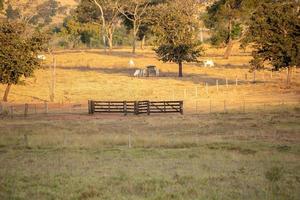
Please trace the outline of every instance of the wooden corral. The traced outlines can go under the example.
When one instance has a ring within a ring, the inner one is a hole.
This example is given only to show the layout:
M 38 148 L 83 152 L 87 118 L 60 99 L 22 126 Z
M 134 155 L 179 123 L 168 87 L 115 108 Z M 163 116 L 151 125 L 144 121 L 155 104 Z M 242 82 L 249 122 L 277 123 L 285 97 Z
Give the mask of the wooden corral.
M 97 101 L 89 100 L 88 105 L 89 114 L 100 113 L 124 113 L 124 115 L 131 114 L 139 115 L 140 114 L 146 114 L 150 115 L 152 113 L 179 113 L 183 114 L 183 101 Z

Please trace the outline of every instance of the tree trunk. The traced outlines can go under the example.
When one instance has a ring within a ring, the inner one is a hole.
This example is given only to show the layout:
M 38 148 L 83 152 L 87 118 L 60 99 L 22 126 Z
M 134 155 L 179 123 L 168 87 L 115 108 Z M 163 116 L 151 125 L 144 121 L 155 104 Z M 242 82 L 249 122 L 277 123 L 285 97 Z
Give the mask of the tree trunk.
M 103 41 L 103 44 L 104 52 L 106 52 L 106 38 L 104 34 L 102 37 Z
M 227 47 L 224 54 L 224 59 L 228 59 L 231 54 L 233 45 L 233 43 L 231 39 L 227 45 Z
M 179 77 L 183 77 L 183 69 L 182 62 L 177 63 L 179 64 Z
M 133 41 L 132 45 L 133 49 L 132 48 L 132 53 L 135 54 L 136 50 L 136 41 L 137 29 L 136 31 L 137 28 L 135 20 L 133 23 Z
M 141 49 L 144 50 L 144 48 L 146 36 L 144 35 L 141 42 Z
M 11 84 L 7 84 L 5 92 L 3 97 L 3 101 L 6 102 L 7 102 L 8 98 L 8 96 L 11 86 Z
M 293 68 L 289 67 L 288 67 L 287 71 L 288 69 L 287 74 L 287 86 L 289 86 L 291 82 L 291 77 L 292 69 Z
M 113 48 L 113 32 L 111 28 L 108 30 L 108 39 L 109 51 L 112 52 Z
M 203 28 L 200 28 L 200 40 L 202 44 L 204 40 L 203 37 Z
M 134 33 L 134 36 L 132 46 L 132 53 L 135 54 L 136 52 L 136 36 Z
M 233 45 L 231 36 L 232 26 L 232 22 L 233 21 L 229 20 L 228 25 L 228 34 L 227 43 L 227 47 L 224 54 L 224 59 L 228 59 L 231 54 L 231 52 Z

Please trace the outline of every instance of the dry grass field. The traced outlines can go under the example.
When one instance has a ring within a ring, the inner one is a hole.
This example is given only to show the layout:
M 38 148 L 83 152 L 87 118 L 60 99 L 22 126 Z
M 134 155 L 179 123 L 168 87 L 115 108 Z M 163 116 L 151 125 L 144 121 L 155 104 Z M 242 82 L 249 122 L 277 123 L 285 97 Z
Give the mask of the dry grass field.
M 99 115 L 89 116 L 86 109 L 82 112 L 65 114 L 43 114 L 0 118 L 0 199 L 119 199 L 150 199 L 154 200 L 187 199 L 300 199 L 300 109 L 299 105 L 300 83 L 300 70 L 294 70 L 291 86 L 287 87 L 285 83 L 286 72 L 261 71 L 256 73 L 256 84 L 252 83 L 253 73 L 249 72 L 248 62 L 251 58 L 248 51 L 239 51 L 236 45 L 232 56 L 228 61 L 222 58 L 223 49 L 215 49 L 208 47 L 206 53 L 200 60 L 213 59 L 217 66 L 213 68 L 205 68 L 199 63 L 184 64 L 184 78 L 177 78 L 177 65 L 158 61 L 150 49 L 139 51 L 134 57 L 129 53 L 131 49 L 116 49 L 110 54 L 105 54 L 100 50 L 73 50 L 56 52 L 57 68 L 55 102 L 64 105 L 72 103 L 86 104 L 88 99 L 101 100 L 184 100 L 185 115 L 155 115 L 145 116 Z M 9 104 L 40 103 L 49 100 L 50 71 L 51 57 L 47 55 L 45 68 L 37 71 L 34 78 L 27 79 L 24 85 L 13 86 L 9 98 Z M 157 65 L 161 71 L 161 77 L 137 78 L 132 77 L 134 70 L 152 64 Z M 130 68 L 127 63 L 131 58 L 136 62 L 136 68 Z M 246 102 L 246 112 L 241 112 L 241 106 Z M 5 87 L 0 85 L 0 94 L 3 94 Z M 224 101 L 229 112 L 223 112 Z M 208 113 L 210 101 L 212 105 L 212 112 Z M 226 78 L 230 84 L 226 87 Z
M 93 117 L 86 115 L 78 115 L 67 119 L 62 116 L 34 116 L 26 118 L 11 119 L 7 118 L 0 121 L 0 199 L 130 199 L 179 199 L 296 199 L 300 199 L 300 120 L 300 106 L 286 106 L 280 107 L 273 107 L 266 111 L 242 113 L 220 114 L 149 116 L 107 116 L 100 115 Z
M 207 107 L 210 100 L 215 107 L 223 105 L 222 101 L 227 100 L 227 107 L 241 105 L 243 100 L 247 101 L 249 106 L 256 103 L 265 104 L 287 102 L 298 102 L 300 91 L 300 70 L 294 70 L 292 79 L 293 79 L 291 87 L 287 88 L 285 83 L 286 71 L 272 73 L 268 70 L 256 72 L 256 76 L 257 84 L 252 84 L 253 74 L 249 72 L 249 66 L 248 62 L 251 58 L 248 51 L 244 52 L 235 47 L 233 51 L 233 56 L 228 60 L 224 60 L 222 56 L 224 49 L 216 49 L 206 46 L 206 54 L 199 60 L 212 59 L 216 62 L 216 67 L 212 68 L 204 68 L 201 63 L 189 63 L 184 65 L 184 78 L 177 78 L 177 74 L 178 68 L 176 64 L 168 63 L 163 63 L 157 60 L 154 53 L 150 49 L 138 52 L 134 57 L 130 52 L 130 49 L 116 49 L 109 55 L 104 53 L 100 50 L 90 50 L 58 51 L 55 55 L 57 60 L 55 101 L 67 103 L 82 103 L 86 104 L 88 99 L 101 100 L 143 100 L 147 99 L 152 100 L 185 100 L 185 108 L 195 109 L 196 102 L 203 107 Z M 37 71 L 34 78 L 27 79 L 24 85 L 13 86 L 9 97 L 10 103 L 33 103 L 49 101 L 49 88 L 51 77 L 50 69 L 46 68 Z M 160 68 L 161 73 L 161 77 L 139 78 L 134 78 L 133 74 L 136 68 L 142 68 L 153 63 Z M 127 64 L 132 57 L 136 64 L 135 68 L 130 68 Z M 44 66 L 50 66 L 52 58 L 48 55 Z M 0 87 L 0 94 L 3 94 L 5 88 L 2 84 Z M 229 85 L 225 86 L 227 78 Z M 236 86 L 236 78 L 239 82 Z M 218 81 L 219 87 L 215 86 Z M 209 85 L 206 89 L 206 83 Z

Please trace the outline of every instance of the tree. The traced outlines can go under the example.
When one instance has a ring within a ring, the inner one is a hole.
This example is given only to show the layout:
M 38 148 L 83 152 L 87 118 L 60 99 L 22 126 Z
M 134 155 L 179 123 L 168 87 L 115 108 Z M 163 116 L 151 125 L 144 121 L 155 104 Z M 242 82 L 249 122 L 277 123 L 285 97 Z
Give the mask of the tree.
M 80 41 L 80 34 L 81 28 L 82 28 L 80 23 L 72 17 L 67 17 L 66 19 L 65 17 L 63 24 L 58 33 L 61 37 L 62 36 L 67 39 L 67 40 L 70 44 L 71 42 L 72 48 L 76 48 Z
M 204 21 L 205 25 L 213 31 L 213 34 L 211 40 L 212 44 L 215 45 L 225 44 L 226 48 L 224 55 L 224 59 L 228 59 L 231 54 L 232 49 L 233 45 L 233 40 L 241 39 L 245 22 L 247 21 L 253 10 L 259 3 L 259 0 L 216 0 L 212 5 L 207 8 L 207 13 Z
M 16 9 L 12 9 L 14 8 L 10 5 L 12 4 L 9 4 L 6 10 L 5 11 L 5 12 L 7 19 L 11 20 L 15 20 L 19 18 L 20 16 L 19 11 L 16 7 Z
M 99 24 L 101 26 L 100 30 L 102 33 L 104 48 L 105 51 L 106 49 L 106 41 L 108 41 L 108 45 L 110 50 L 111 51 L 113 47 L 113 37 L 115 30 L 116 27 L 120 19 L 119 18 L 119 14 L 117 6 L 118 2 L 117 0 L 84 0 L 82 1 L 81 1 L 76 10 L 76 15 L 79 21 L 83 23 L 91 22 Z
M 295 66 L 300 67 L 300 13 L 299 9 L 300 3 L 293 0 L 281 0 L 271 1 L 271 0 L 260 5 L 254 13 L 249 22 L 248 30 L 242 44 L 244 46 L 251 44 L 254 50 L 252 52 L 253 58 L 250 62 L 252 69 L 260 69 L 265 67 L 266 65 L 271 64 L 274 70 L 278 70 L 282 68 L 288 68 L 287 79 L 287 84 L 291 83 L 290 82 L 291 67 Z
M 63 13 L 67 7 L 63 7 L 59 5 L 61 4 L 55 0 L 48 0 L 44 1 L 36 0 L 22 0 L 24 1 L 16 0 L 10 0 L 6 2 L 5 1 L 6 7 L 6 18 L 10 20 L 19 21 L 23 23 L 37 26 L 42 27 L 44 27 L 48 25 L 52 22 L 52 18 L 58 13 Z
M 32 17 L 29 22 L 29 23 L 33 24 L 37 24 L 40 26 L 44 26 L 49 24 L 52 22 L 52 18 L 56 15 L 58 11 L 63 12 L 64 8 L 60 9 L 59 4 L 56 0 L 50 0 L 46 1 L 36 7 L 36 14 L 32 16 Z
M 3 10 L 4 6 L 4 0 L 0 0 L 0 11 Z
M 45 44 L 47 44 L 47 37 L 43 34 L 37 31 L 32 34 L 27 34 L 27 32 L 25 24 L 17 22 L 10 22 L 6 21 L 0 23 L 0 83 L 8 85 L 7 86 L 3 97 L 3 101 L 7 101 L 8 95 L 12 84 L 18 84 L 22 82 L 22 77 L 29 77 L 33 75 L 35 70 L 41 67 L 41 61 L 37 57 L 38 52 L 46 49 Z
M 128 20 L 132 23 L 132 32 L 133 36 L 132 47 L 132 53 L 134 54 L 136 50 L 136 43 L 138 32 L 139 31 L 142 24 L 145 20 L 145 16 L 147 11 L 147 9 L 152 2 L 151 0 L 121 0 L 121 4 L 120 2 L 119 5 L 118 9 L 121 14 Z
M 183 76 L 182 70 L 184 61 L 189 62 L 196 62 L 202 51 L 198 37 L 198 32 L 197 32 L 199 25 L 197 17 L 198 10 L 197 7 L 198 4 L 196 0 L 187 0 L 183 2 L 179 0 L 175 0 L 167 3 L 163 5 L 158 6 L 156 14 L 155 23 L 153 30 L 157 38 L 156 43 L 158 47 L 155 48 L 155 51 L 160 60 L 164 62 L 174 62 L 178 64 L 179 68 L 179 77 Z

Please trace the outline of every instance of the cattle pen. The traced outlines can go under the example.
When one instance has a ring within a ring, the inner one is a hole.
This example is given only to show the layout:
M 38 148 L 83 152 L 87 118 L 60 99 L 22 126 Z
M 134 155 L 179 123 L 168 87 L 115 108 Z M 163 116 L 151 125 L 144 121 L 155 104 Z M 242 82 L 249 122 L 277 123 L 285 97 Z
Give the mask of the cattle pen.
M 183 101 L 151 101 L 145 100 L 147 101 L 99 101 L 89 100 L 88 103 L 88 108 L 89 114 L 100 113 L 123 113 L 124 115 L 131 114 L 139 115 L 140 114 L 145 114 L 149 115 L 152 113 L 178 113 L 183 114 Z

